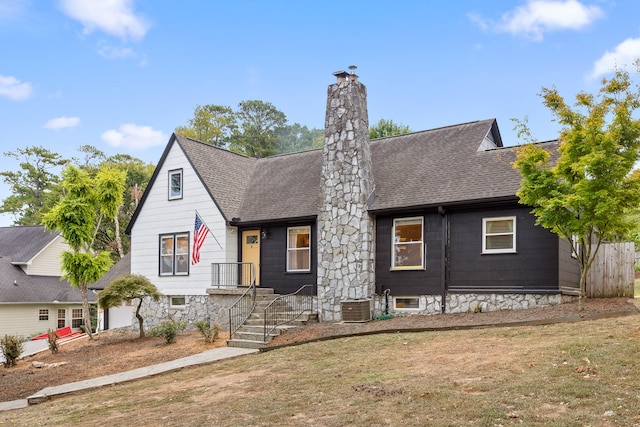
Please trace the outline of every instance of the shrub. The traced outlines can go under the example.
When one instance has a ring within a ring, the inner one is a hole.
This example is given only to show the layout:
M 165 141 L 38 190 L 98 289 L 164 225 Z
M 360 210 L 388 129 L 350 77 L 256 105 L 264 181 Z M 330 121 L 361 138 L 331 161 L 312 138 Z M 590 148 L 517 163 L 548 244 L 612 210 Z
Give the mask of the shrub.
M 47 338 L 48 340 L 48 346 L 52 354 L 56 354 L 58 351 L 58 345 L 57 340 L 59 336 L 55 330 L 53 330 L 49 329 Z
M 170 316 L 168 319 L 155 326 L 149 330 L 149 334 L 154 337 L 160 337 L 164 338 L 167 344 L 174 343 L 178 332 L 183 331 L 186 327 L 186 322 L 179 322 L 175 320 Z
M 210 326 L 209 322 L 205 320 L 201 320 L 194 324 L 199 332 L 201 333 L 204 338 L 206 343 L 211 343 L 215 342 L 218 338 L 220 330 L 220 326 L 217 324 Z
M 634 271 L 636 272 L 640 272 L 640 262 L 636 262 L 634 265 Z
M 0 339 L 0 347 L 5 360 L 4 363 L 4 367 L 7 368 L 16 365 L 16 362 L 24 350 L 23 339 L 17 336 L 4 335 L 4 338 Z

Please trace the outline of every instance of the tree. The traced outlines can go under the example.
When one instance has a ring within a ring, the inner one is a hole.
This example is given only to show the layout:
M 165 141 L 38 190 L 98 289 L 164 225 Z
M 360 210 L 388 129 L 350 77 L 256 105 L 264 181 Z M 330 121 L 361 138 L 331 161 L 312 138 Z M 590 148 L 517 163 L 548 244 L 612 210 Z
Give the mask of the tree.
M 277 143 L 278 139 L 278 135 L 286 125 L 287 121 L 286 115 L 280 111 L 271 103 L 257 100 L 241 101 L 238 106 L 238 110 L 235 114 L 239 125 L 232 135 L 230 143 L 230 147 L 233 151 L 244 154 L 251 157 L 260 158 L 266 157 L 279 153 Z
M 390 120 L 381 119 L 376 125 L 370 127 L 369 134 L 371 139 L 381 138 L 386 137 L 403 134 L 410 133 L 411 129 L 407 126 L 401 124 L 397 124 Z
M 141 306 L 144 298 L 148 297 L 158 302 L 162 295 L 152 283 L 144 276 L 129 274 L 113 281 L 103 290 L 98 293 L 98 305 L 106 309 L 119 305 L 123 300 L 130 300 L 139 299 L 135 314 L 138 320 L 140 333 L 139 337 L 143 339 L 145 335 L 143 324 L 144 320 L 140 313 Z
M 203 106 L 197 105 L 194 110 L 194 117 L 188 120 L 189 126 L 180 126 L 175 129 L 175 133 L 188 137 L 219 147 L 228 147 L 231 135 L 237 126 L 235 115 L 231 107 L 209 104 Z
M 295 122 L 293 125 L 284 126 L 277 135 L 277 148 L 279 153 L 286 153 L 303 151 L 315 148 L 321 148 L 324 142 L 324 130 L 318 129 L 310 129 L 306 126 L 302 126 Z
M 5 171 L 0 173 L 5 183 L 11 187 L 11 195 L 4 199 L 0 208 L 0 213 L 11 213 L 14 217 L 14 225 L 36 225 L 41 224 L 42 215 L 49 210 L 57 198 L 59 191 L 59 179 L 56 170 L 68 162 L 65 158 L 42 147 L 30 146 L 25 148 L 19 148 L 12 152 L 5 152 L 4 155 L 19 161 L 20 170 L 16 172 L 12 171 Z
M 556 89 L 543 88 L 541 95 L 545 106 L 550 109 L 556 120 L 563 126 L 559 136 L 558 160 L 552 161 L 552 154 L 536 145 L 528 144 L 517 150 L 517 159 L 514 164 L 524 178 L 517 194 L 521 203 L 532 207 L 537 223 L 571 242 L 571 250 L 578 260 L 580 268 L 580 310 L 586 290 L 586 276 L 603 241 L 615 241 L 627 238 L 638 227 L 632 218 L 640 203 L 640 174 L 631 172 L 639 158 L 640 140 L 640 121 L 632 116 L 640 106 L 640 94 L 637 87 L 633 88 L 627 72 L 617 71 L 611 79 L 603 79 L 601 89 L 596 96 L 582 92 L 577 95 L 575 108 L 567 105 Z M 533 140 L 525 122 L 516 121 L 520 136 Z
M 88 298 L 88 285 L 95 282 L 111 267 L 112 263 L 109 252 L 105 251 L 96 252 L 93 247 L 101 216 L 117 210 L 116 205 L 118 201 L 117 197 L 113 197 L 114 193 L 123 193 L 124 188 L 116 188 L 122 181 L 121 177 L 107 169 L 99 171 L 96 175 L 96 182 L 102 182 L 99 186 L 95 185 L 88 172 L 69 164 L 62 172 L 63 180 L 61 184 L 65 194 L 50 211 L 44 215 L 44 225 L 51 230 L 59 231 L 71 250 L 62 252 L 62 268 L 65 273 L 63 278 L 69 281 L 71 285 L 79 289 L 82 297 L 83 313 L 85 331 L 92 339 L 92 332 Z M 100 194 L 104 188 L 110 188 L 107 194 Z

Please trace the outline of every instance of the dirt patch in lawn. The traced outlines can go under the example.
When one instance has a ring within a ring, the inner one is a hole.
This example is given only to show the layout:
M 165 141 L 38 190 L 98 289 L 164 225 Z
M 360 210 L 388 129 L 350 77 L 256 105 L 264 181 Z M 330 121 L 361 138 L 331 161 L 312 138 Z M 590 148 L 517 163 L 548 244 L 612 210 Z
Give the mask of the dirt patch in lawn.
M 214 344 L 207 344 L 198 332 L 186 332 L 179 334 L 175 343 L 165 344 L 163 339 L 148 337 L 140 340 L 134 332 L 103 332 L 95 340 L 83 339 L 61 345 L 58 353 L 54 355 L 47 351 L 20 360 L 16 366 L 11 368 L 0 368 L 0 402 L 22 399 L 46 387 L 58 385 L 121 372 L 184 357 L 226 344 L 227 337 L 224 332 Z M 638 309 L 630 300 L 622 298 L 586 300 L 583 311 L 578 311 L 577 303 L 528 310 L 399 317 L 388 320 L 363 323 L 338 323 L 324 322 L 292 330 L 275 339 L 270 346 L 275 347 L 349 335 L 385 332 L 425 330 L 445 328 L 454 329 L 472 326 L 495 325 L 512 325 L 522 322 L 545 322 L 586 320 L 600 317 L 638 313 Z M 46 368 L 37 368 L 32 365 L 34 361 L 50 364 L 66 363 L 56 367 Z M 451 354 L 455 353 L 459 343 L 451 342 Z

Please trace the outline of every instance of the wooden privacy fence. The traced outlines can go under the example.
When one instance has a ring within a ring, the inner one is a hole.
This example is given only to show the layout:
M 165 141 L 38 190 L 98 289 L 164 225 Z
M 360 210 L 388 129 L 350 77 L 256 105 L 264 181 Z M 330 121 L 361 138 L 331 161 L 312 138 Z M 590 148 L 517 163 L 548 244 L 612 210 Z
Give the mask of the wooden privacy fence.
M 633 241 L 624 243 L 603 243 L 600 248 L 587 276 L 586 289 L 587 297 L 591 298 L 604 297 L 634 297 L 634 274 L 635 250 Z

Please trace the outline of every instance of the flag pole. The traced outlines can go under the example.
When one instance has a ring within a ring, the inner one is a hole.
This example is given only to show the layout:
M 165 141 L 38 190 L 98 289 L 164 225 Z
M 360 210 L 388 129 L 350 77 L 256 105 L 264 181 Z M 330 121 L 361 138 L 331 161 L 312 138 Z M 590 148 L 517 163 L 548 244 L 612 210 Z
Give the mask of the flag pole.
M 217 239 L 216 237 L 211 230 L 211 229 L 206 223 L 202 217 L 196 209 L 196 215 L 201 218 L 200 219 L 205 226 L 206 226 L 208 231 L 212 236 L 221 249 L 224 250 L 224 249 Z

